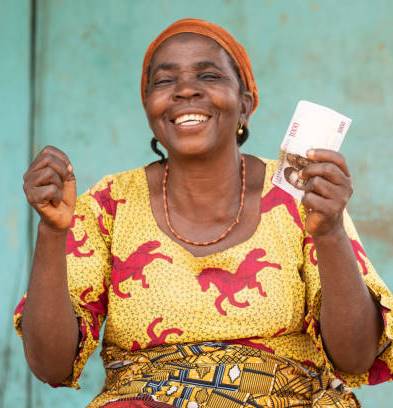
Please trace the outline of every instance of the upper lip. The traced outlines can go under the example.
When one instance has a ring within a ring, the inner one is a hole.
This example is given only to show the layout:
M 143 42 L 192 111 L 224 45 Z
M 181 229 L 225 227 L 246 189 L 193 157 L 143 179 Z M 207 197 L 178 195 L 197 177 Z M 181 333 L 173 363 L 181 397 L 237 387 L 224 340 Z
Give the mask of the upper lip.
M 212 115 L 205 110 L 196 108 L 188 108 L 186 109 L 179 110 L 170 115 L 170 121 L 173 123 L 176 119 L 177 118 L 183 115 L 192 114 L 197 114 L 207 116 L 209 119 Z

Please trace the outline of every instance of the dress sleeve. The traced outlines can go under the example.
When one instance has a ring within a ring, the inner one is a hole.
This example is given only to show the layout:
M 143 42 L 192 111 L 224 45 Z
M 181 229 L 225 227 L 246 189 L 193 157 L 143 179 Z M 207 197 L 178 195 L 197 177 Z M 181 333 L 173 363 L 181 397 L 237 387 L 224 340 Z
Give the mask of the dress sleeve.
M 99 331 L 107 313 L 108 295 L 108 288 L 110 276 L 111 264 L 110 248 L 111 240 L 112 219 L 100 206 L 90 190 L 78 198 L 71 226 L 67 236 L 66 252 L 68 285 L 70 297 L 79 325 L 79 342 L 77 355 L 74 362 L 72 375 L 61 384 L 50 384 L 54 386 L 63 386 L 79 388 L 78 379 L 87 360 L 99 343 Z M 15 310 L 14 317 L 14 325 L 18 334 L 22 337 L 21 323 L 25 301 L 28 294 L 25 294 Z
M 312 339 L 316 347 L 323 357 L 327 368 L 335 372 L 336 376 L 344 381 L 348 386 L 357 387 L 363 384 L 375 385 L 393 379 L 393 349 L 392 345 L 393 333 L 393 298 L 392 294 L 377 273 L 368 258 L 351 219 L 346 210 L 344 213 L 344 225 L 351 242 L 352 247 L 357 260 L 359 271 L 365 282 L 379 309 L 384 322 L 384 329 L 379 344 L 378 354 L 372 366 L 368 372 L 358 375 L 354 375 L 337 371 L 325 352 L 320 331 L 320 327 L 319 320 L 320 316 L 321 296 L 317 257 L 312 238 L 306 234 L 303 243 L 303 248 L 304 260 L 302 273 L 306 286 L 306 306 L 305 329 Z

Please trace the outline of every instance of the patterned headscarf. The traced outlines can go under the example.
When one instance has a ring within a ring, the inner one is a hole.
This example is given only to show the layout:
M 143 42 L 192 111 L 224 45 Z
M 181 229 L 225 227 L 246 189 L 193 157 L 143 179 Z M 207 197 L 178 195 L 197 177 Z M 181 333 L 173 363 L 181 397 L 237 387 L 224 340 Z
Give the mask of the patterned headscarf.
M 149 46 L 145 54 L 141 82 L 141 93 L 142 101 L 145 101 L 148 78 L 148 71 L 151 60 L 158 47 L 167 39 L 177 34 L 184 33 L 193 33 L 208 37 L 214 40 L 231 56 L 239 70 L 240 76 L 247 90 L 252 93 L 254 99 L 252 111 L 255 111 L 259 101 L 258 92 L 252 69 L 251 63 L 247 53 L 243 46 L 235 40 L 233 36 L 221 27 L 215 24 L 199 19 L 183 19 L 177 21 L 164 30 Z

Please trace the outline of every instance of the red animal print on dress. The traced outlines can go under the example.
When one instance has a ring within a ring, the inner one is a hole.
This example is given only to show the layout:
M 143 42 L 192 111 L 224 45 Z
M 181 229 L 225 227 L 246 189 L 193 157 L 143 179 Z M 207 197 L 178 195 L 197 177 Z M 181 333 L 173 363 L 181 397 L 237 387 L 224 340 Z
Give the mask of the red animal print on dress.
M 274 186 L 265 196 L 261 198 L 260 206 L 260 210 L 261 214 L 266 213 L 270 211 L 274 208 L 280 205 L 284 205 L 298 227 L 303 231 L 304 228 L 296 203 L 295 199 L 289 194 L 283 190 L 276 186 Z
M 268 267 L 282 269 L 279 264 L 259 260 L 266 255 L 265 249 L 257 248 L 249 252 L 244 260 L 240 264 L 236 272 L 232 273 L 220 268 L 204 268 L 197 278 L 203 292 L 208 290 L 211 283 L 215 285 L 221 294 L 216 299 L 215 304 L 217 311 L 224 316 L 228 313 L 222 307 L 222 303 L 226 298 L 234 307 L 243 308 L 249 306 L 249 301 L 240 302 L 235 299 L 234 295 L 247 287 L 250 289 L 257 288 L 261 296 L 266 296 L 266 293 L 263 289 L 261 283 L 256 280 L 257 273 L 263 269 Z
M 78 219 L 81 221 L 83 221 L 85 217 L 83 216 L 74 215 L 71 222 L 70 227 L 67 233 L 66 244 L 66 255 L 72 254 L 77 257 L 89 257 L 94 254 L 94 250 L 92 249 L 87 252 L 81 252 L 79 248 L 83 247 L 87 240 L 88 240 L 88 236 L 86 232 L 81 240 L 76 240 L 72 228 L 75 227 L 76 221 Z
M 98 217 L 98 223 L 100 230 L 103 235 L 109 235 L 109 232 L 105 226 L 103 221 L 103 217 L 101 213 Z
M 310 244 L 312 245 L 309 252 L 310 261 L 313 265 L 317 265 L 316 249 L 312 237 L 308 236 L 304 238 L 303 243 L 303 250 L 306 246 L 306 245 Z
M 285 328 L 280 328 L 277 332 L 272 335 L 272 337 L 277 337 L 286 332 L 287 329 Z
M 362 269 L 363 275 L 367 275 L 368 273 L 368 269 L 365 262 L 365 259 L 367 259 L 367 256 L 365 251 L 361 245 L 357 240 L 351 240 L 351 244 L 355 255 L 357 260 L 360 264 Z
M 138 341 L 133 341 L 130 349 L 132 351 L 136 351 L 141 349 L 141 347 Z
M 253 340 L 258 338 L 255 337 L 251 337 L 253 338 L 247 338 L 237 339 L 226 341 L 226 343 L 233 344 L 238 344 L 247 346 L 251 347 L 268 352 L 268 353 L 275 354 L 275 351 L 271 348 L 267 346 L 260 342 L 254 342 Z
M 118 204 L 124 203 L 127 201 L 124 199 L 120 199 L 116 200 L 112 198 L 111 193 L 111 189 L 113 182 L 114 181 L 110 181 L 105 189 L 98 191 L 97 191 L 93 194 L 91 194 L 95 199 L 101 208 L 103 208 L 106 210 L 107 214 L 112 215 L 115 219 Z
M 14 311 L 14 315 L 24 314 L 23 313 L 23 312 L 26 300 L 26 296 L 23 296 L 23 297 L 20 301 L 16 307 Z
M 175 334 L 179 336 L 183 334 L 182 330 L 178 328 L 174 328 L 164 329 L 158 337 L 154 331 L 156 326 L 163 321 L 163 317 L 158 317 L 151 322 L 148 326 L 147 331 L 150 341 L 146 346 L 147 348 L 152 347 L 159 345 L 165 344 L 166 338 L 171 334 Z M 131 351 L 142 349 L 140 345 L 137 341 L 133 341 Z
M 350 240 L 353 251 L 357 260 L 361 266 L 363 274 L 364 275 L 368 274 L 368 270 L 366 265 L 365 260 L 367 257 L 366 253 L 363 248 L 357 240 Z M 312 244 L 312 246 L 310 250 L 310 260 L 313 265 L 317 265 L 316 250 L 313 241 L 311 237 L 306 237 L 303 242 L 303 248 L 308 244 Z
M 368 381 L 369 385 L 374 385 L 391 380 L 393 376 L 389 368 L 386 363 L 382 360 L 377 358 L 374 362 L 372 366 L 369 371 Z
M 138 247 L 136 251 L 131 254 L 124 262 L 119 257 L 115 256 L 112 257 L 112 271 L 111 275 L 112 279 L 112 285 L 114 293 L 121 298 L 129 298 L 132 294 L 121 292 L 119 287 L 120 283 L 132 277 L 133 280 L 141 280 L 143 288 L 148 288 L 149 286 L 143 273 L 145 267 L 156 259 L 162 259 L 172 264 L 172 258 L 161 253 L 150 253 L 154 250 L 160 247 L 161 243 L 158 241 L 148 241 Z
M 81 293 L 80 298 L 82 302 L 81 307 L 89 311 L 92 317 L 92 322 L 89 326 L 94 340 L 99 340 L 99 317 L 105 317 L 107 312 L 108 298 L 108 289 L 106 285 L 104 279 L 103 284 L 103 292 L 98 295 L 98 299 L 94 301 L 87 301 L 88 296 L 93 290 L 93 286 L 86 289 Z M 82 337 L 86 335 L 86 327 L 81 326 Z

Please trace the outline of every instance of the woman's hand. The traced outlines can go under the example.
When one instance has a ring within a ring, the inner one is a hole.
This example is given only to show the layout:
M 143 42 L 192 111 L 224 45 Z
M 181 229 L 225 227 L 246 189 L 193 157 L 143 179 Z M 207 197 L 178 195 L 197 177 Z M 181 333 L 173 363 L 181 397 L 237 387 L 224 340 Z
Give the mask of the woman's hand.
M 41 223 L 46 225 L 55 230 L 63 231 L 67 229 L 71 222 L 75 207 L 76 199 L 76 182 L 71 163 L 67 155 L 60 150 L 52 146 L 46 146 L 38 155 L 24 175 L 24 183 L 23 188 L 29 204 L 38 212 L 41 218 Z
M 63 152 L 53 146 L 47 146 L 38 155 L 24 175 L 24 189 L 28 202 L 39 214 L 41 219 L 38 231 L 27 298 L 23 312 L 22 328 L 23 332 L 26 357 L 31 368 L 37 377 L 46 382 L 53 384 L 62 382 L 71 375 L 79 341 L 78 324 L 68 290 L 66 253 L 67 231 L 73 216 L 76 200 L 76 182 L 69 159 Z
M 312 237 L 318 237 L 327 235 L 343 230 L 343 212 L 353 192 L 351 177 L 344 158 L 340 153 L 334 151 L 323 149 L 314 149 L 308 152 L 307 157 L 316 162 L 306 166 L 301 172 L 299 176 L 305 180 L 305 194 L 303 198 L 303 203 L 308 213 L 306 219 L 306 230 Z
M 318 269 L 321 285 L 320 329 L 326 351 L 336 369 L 345 372 L 355 374 L 365 373 L 372 365 L 376 357 L 383 326 L 383 320 L 359 270 L 357 261 L 350 240 L 343 226 L 343 212 L 352 194 L 351 177 L 344 158 L 341 154 L 329 150 L 315 149 L 306 156 L 314 162 L 304 168 L 299 176 L 305 179 L 305 194 L 302 200 L 307 211 L 306 231 L 313 236 L 318 262 Z

